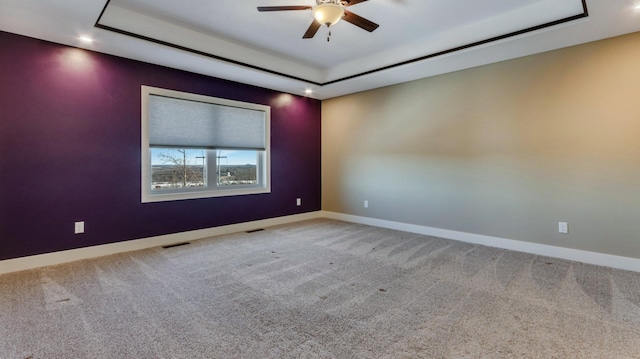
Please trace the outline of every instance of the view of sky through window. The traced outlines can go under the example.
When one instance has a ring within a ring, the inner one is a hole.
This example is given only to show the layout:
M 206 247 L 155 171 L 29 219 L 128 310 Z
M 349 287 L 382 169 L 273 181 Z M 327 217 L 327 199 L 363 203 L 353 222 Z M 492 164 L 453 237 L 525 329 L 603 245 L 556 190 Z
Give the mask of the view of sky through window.
M 254 151 L 220 150 L 219 155 L 221 158 L 221 163 L 227 165 L 245 165 L 249 164 L 254 165 L 256 164 L 256 156 Z M 202 157 L 206 155 L 206 150 L 194 149 L 186 149 L 186 163 L 192 165 L 202 165 L 203 161 Z M 162 165 L 166 164 L 166 158 L 163 158 L 163 154 L 171 153 L 173 151 L 169 149 L 162 149 L 152 148 L 151 151 L 152 156 L 151 159 L 151 165 Z

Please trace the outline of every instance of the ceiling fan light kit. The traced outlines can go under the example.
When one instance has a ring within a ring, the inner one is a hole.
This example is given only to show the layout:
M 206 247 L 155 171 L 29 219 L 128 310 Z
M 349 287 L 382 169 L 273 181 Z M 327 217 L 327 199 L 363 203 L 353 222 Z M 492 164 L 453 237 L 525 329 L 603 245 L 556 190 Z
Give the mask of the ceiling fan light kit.
M 313 8 L 312 12 L 315 19 L 317 21 L 321 24 L 325 25 L 328 27 L 335 25 L 344 15 L 344 9 L 341 1 L 337 0 L 329 0 L 325 1 L 317 0 L 317 5 Z

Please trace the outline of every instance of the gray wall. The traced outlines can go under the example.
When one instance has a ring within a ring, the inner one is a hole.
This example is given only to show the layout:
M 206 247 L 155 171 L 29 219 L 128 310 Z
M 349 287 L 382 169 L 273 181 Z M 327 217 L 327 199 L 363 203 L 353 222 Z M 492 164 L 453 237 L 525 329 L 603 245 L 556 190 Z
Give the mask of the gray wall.
M 640 33 L 629 35 L 328 100 L 322 103 L 322 206 L 324 210 L 452 230 L 638 258 L 640 252 Z M 569 222 L 569 235 L 558 234 L 558 221 Z M 363 200 L 369 200 L 369 208 L 363 208 Z

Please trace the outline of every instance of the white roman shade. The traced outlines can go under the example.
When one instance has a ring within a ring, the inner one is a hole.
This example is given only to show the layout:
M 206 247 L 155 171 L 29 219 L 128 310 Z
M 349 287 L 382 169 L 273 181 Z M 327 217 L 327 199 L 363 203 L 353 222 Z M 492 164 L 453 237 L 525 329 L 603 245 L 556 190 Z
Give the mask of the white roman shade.
M 266 117 L 264 111 L 236 107 L 150 94 L 148 99 L 149 139 L 149 147 L 201 148 L 210 149 L 241 149 L 266 150 Z

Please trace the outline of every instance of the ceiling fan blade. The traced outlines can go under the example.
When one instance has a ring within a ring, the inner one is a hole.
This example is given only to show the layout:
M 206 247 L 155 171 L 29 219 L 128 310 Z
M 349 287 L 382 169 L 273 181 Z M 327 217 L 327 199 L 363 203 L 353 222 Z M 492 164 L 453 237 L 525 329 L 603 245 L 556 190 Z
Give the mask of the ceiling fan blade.
M 313 38 L 321 26 L 322 26 L 318 21 L 314 20 L 313 21 L 303 36 L 303 39 Z
M 378 28 L 379 25 L 368 20 L 353 13 L 348 11 L 345 8 L 343 20 L 348 22 L 361 28 L 367 31 L 371 32 Z
M 301 10 L 308 10 L 313 8 L 310 6 L 260 6 L 256 8 L 259 12 L 278 11 Z
M 351 6 L 362 2 L 369 1 L 367 0 L 350 0 L 347 5 L 344 6 L 346 7 Z

